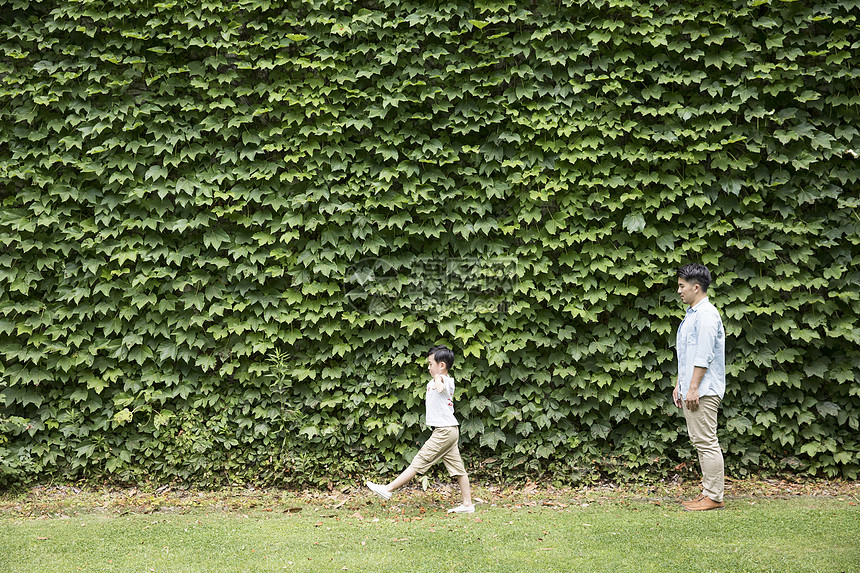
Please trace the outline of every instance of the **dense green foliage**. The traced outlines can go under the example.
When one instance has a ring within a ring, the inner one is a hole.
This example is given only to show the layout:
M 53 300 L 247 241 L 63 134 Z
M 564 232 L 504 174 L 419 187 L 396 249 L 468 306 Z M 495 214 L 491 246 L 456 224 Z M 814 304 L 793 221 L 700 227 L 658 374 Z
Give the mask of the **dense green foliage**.
M 684 311 L 675 293 L 675 268 L 692 259 L 709 264 L 716 277 L 712 297 L 727 324 L 730 379 L 720 429 L 729 472 L 796 471 L 857 477 L 860 404 L 860 224 L 858 102 L 859 2 L 689 1 L 492 2 L 292 1 L 133 2 L 8 0 L 0 2 L 0 260 L 0 483 L 43 477 L 173 478 L 213 483 L 236 480 L 302 484 L 344 475 L 399 470 L 423 438 L 424 349 L 437 342 L 454 346 L 464 453 L 474 472 L 550 471 L 561 480 L 667 474 L 693 458 L 682 421 L 669 402 L 674 374 L 674 333 Z

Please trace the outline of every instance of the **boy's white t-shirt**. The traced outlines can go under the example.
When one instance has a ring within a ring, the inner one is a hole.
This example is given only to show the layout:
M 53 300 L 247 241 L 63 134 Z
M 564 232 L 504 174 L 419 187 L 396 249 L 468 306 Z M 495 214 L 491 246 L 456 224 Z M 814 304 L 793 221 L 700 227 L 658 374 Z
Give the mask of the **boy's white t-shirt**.
M 443 376 L 443 383 L 444 387 L 442 392 L 436 391 L 433 379 L 428 382 L 426 398 L 426 425 L 434 427 L 449 426 L 455 426 L 459 425 L 457 420 L 454 415 L 453 398 L 455 386 L 454 379 L 450 376 Z

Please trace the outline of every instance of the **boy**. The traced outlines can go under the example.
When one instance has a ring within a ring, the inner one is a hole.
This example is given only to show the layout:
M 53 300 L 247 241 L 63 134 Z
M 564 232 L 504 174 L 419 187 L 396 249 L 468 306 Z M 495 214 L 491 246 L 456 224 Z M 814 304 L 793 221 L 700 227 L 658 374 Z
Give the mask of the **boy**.
M 427 386 L 426 397 L 426 424 L 434 429 L 432 435 L 416 455 L 409 467 L 388 485 L 377 484 L 369 481 L 365 483 L 375 494 L 384 499 L 391 499 L 393 492 L 407 483 L 418 473 L 423 474 L 433 465 L 441 460 L 452 477 L 457 477 L 462 497 L 462 504 L 450 510 L 447 513 L 473 513 L 475 509 L 471 497 L 470 483 L 458 449 L 459 430 L 453 407 L 454 379 L 447 374 L 454 361 L 454 352 L 445 346 L 439 345 L 429 349 L 427 353 L 428 370 L 432 378 Z

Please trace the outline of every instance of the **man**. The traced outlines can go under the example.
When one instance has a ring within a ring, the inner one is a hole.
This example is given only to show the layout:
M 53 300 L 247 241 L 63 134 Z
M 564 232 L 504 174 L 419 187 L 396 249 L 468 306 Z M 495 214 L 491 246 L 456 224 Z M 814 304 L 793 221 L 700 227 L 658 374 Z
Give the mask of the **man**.
M 711 282 L 711 275 L 707 268 L 701 264 L 693 263 L 680 268 L 677 273 L 678 279 L 678 292 L 683 303 L 689 306 L 678 330 L 676 344 L 678 363 L 678 377 L 673 393 L 673 401 L 676 406 L 683 409 L 689 436 L 697 450 L 702 474 L 702 492 L 694 499 L 683 503 L 687 511 L 699 511 L 724 508 L 724 466 L 721 448 L 717 438 L 717 412 L 726 389 L 725 368 L 725 332 L 718 310 L 708 301 L 707 290 Z

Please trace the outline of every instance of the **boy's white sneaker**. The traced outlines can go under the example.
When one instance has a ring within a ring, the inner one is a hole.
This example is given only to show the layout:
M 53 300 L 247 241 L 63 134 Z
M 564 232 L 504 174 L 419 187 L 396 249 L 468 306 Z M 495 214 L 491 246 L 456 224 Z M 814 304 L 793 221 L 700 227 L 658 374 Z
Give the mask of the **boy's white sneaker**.
M 374 493 L 378 496 L 389 501 L 392 497 L 392 493 L 387 490 L 383 485 L 377 484 L 366 480 L 366 486 Z
M 462 505 L 462 504 L 454 508 L 448 510 L 447 513 L 475 513 L 475 505 Z

